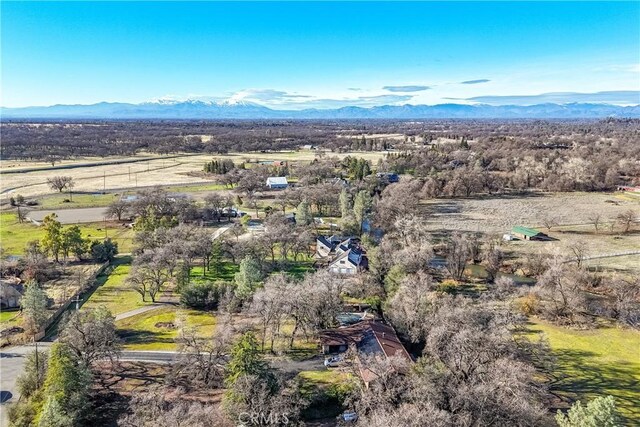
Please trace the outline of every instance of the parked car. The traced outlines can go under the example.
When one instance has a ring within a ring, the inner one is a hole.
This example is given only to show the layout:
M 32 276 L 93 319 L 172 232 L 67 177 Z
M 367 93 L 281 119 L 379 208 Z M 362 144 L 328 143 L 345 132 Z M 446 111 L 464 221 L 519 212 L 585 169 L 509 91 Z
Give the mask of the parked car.
M 343 420 L 347 422 L 354 422 L 358 420 L 358 416 L 356 412 L 354 411 L 345 411 L 342 415 Z
M 343 360 L 344 359 L 340 356 L 331 356 L 333 357 L 326 358 L 324 362 L 324 366 L 327 367 L 338 367 Z

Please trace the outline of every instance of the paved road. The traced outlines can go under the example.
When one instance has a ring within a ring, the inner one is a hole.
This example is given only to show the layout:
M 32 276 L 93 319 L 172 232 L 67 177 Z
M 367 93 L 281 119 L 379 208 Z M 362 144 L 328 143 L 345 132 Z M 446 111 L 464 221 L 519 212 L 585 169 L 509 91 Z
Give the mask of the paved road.
M 0 408 L 0 427 L 8 426 L 8 421 L 6 407 L 9 403 L 17 402 L 20 396 L 16 389 L 16 379 L 22 373 L 27 355 L 35 350 L 35 344 L 30 344 L 26 345 L 18 346 L 3 349 L 0 353 L 0 385 L 2 400 Z M 172 363 L 175 359 L 177 352 L 145 351 L 123 351 L 119 360 L 126 361 L 141 361 L 159 363 Z M 50 342 L 38 342 L 38 349 L 44 351 L 48 350 L 52 343 Z
M 27 214 L 28 218 L 39 222 L 43 220 L 45 216 L 54 213 L 58 216 L 58 220 L 63 224 L 88 223 L 91 222 L 99 222 L 103 221 L 106 215 L 106 207 L 98 207 L 96 208 L 80 208 L 66 209 L 44 210 L 31 211 Z
M 22 372 L 25 361 L 25 356 L 35 350 L 35 344 L 25 345 L 2 349 L 0 353 L 0 386 L 2 398 L 0 409 L 0 426 L 8 426 L 8 421 L 6 407 L 7 403 L 16 402 L 19 398 L 19 394 L 16 389 L 16 379 Z M 47 342 L 38 343 L 38 350 L 46 350 L 50 347 L 51 343 Z

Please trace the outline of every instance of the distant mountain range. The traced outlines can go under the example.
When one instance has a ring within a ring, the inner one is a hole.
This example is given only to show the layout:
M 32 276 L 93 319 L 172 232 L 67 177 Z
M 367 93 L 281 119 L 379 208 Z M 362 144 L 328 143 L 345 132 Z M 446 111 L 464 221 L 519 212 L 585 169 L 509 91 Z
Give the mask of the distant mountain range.
M 90 105 L 56 105 L 44 107 L 0 108 L 0 118 L 5 119 L 434 119 L 457 118 L 463 119 L 554 118 L 562 119 L 579 118 L 598 118 L 613 117 L 640 118 L 640 105 L 632 106 L 621 106 L 606 104 L 573 103 L 569 104 L 557 104 L 549 103 L 525 106 L 509 105 L 496 106 L 484 104 L 471 105 L 455 104 L 421 105 L 386 105 L 367 108 L 352 106 L 333 109 L 278 110 L 247 102 L 210 102 L 197 100 L 180 102 L 172 101 L 147 102 L 138 104 L 102 102 Z

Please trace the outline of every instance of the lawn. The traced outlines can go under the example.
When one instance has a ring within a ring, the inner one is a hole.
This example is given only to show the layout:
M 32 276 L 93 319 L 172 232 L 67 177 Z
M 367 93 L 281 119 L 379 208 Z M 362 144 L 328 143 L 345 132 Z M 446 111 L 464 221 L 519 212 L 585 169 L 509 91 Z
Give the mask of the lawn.
M 545 322 L 535 320 L 530 329 L 536 332 L 544 332 L 556 358 L 557 365 L 554 372 L 550 373 L 549 391 L 566 399 L 591 399 L 597 396 L 608 395 L 614 396 L 619 409 L 629 423 L 635 425 L 640 424 L 640 408 L 637 404 L 640 400 L 640 332 L 626 329 L 609 328 L 581 331 L 555 326 Z
M 80 194 L 73 194 L 71 198 L 68 193 L 59 193 L 54 195 L 44 196 L 38 199 L 39 204 L 38 209 L 80 208 L 99 207 L 107 206 L 121 196 L 115 193 L 108 193 L 104 194 L 100 193 L 92 193 L 88 194 L 84 193 Z M 72 200 L 66 203 L 65 200 Z
M 189 185 L 169 186 L 165 187 L 167 191 L 174 192 L 192 192 L 211 191 L 215 191 L 230 190 L 230 188 L 222 184 L 210 183 L 198 183 L 200 184 Z
M 122 313 L 150 304 L 150 301 L 142 302 L 141 296 L 127 285 L 126 279 L 131 267 L 132 258 L 128 256 L 116 258 L 111 269 L 98 276 L 97 280 L 100 284 L 97 288 L 89 297 L 87 301 L 83 304 L 82 308 L 95 308 L 103 304 L 114 315 Z
M 23 254 L 27 243 L 34 240 L 41 240 L 44 235 L 43 229 L 29 222 L 21 223 L 17 222 L 17 215 L 13 212 L 0 212 L 0 244 L 4 250 L 5 254 L 18 255 Z M 119 226 L 117 227 L 111 227 L 107 225 L 106 234 L 114 241 L 118 243 L 119 253 L 126 253 L 130 252 L 132 248 L 133 230 Z M 88 238 L 102 240 L 105 236 L 105 225 L 102 223 L 88 223 L 86 224 L 78 224 L 81 230 L 83 237 Z M 69 227 L 63 225 L 63 229 Z
M 176 338 L 179 332 L 179 326 L 182 321 L 187 325 L 196 328 L 200 336 L 205 337 L 211 336 L 215 327 L 216 319 L 211 313 L 184 309 L 169 305 L 115 322 L 118 332 L 124 342 L 125 349 L 130 350 L 171 351 L 177 349 Z
M 9 321 L 15 317 L 19 314 L 19 311 L 0 311 L 0 323 L 4 323 Z
M 196 282 L 203 282 L 223 280 L 224 281 L 231 281 L 234 279 L 234 275 L 239 271 L 239 265 L 228 261 L 223 261 L 220 265 L 219 271 L 215 272 L 211 269 L 207 271 L 203 277 L 203 269 L 201 265 L 197 265 L 192 268 L 190 273 L 191 281 Z

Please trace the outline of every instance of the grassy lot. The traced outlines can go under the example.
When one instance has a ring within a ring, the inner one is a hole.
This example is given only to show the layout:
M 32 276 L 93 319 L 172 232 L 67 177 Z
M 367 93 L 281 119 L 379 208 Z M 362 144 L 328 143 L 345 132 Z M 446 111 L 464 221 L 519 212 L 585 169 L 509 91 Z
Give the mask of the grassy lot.
M 630 425 L 640 424 L 640 408 L 637 404 L 640 400 L 640 332 L 626 329 L 606 328 L 584 331 L 578 331 L 556 326 L 535 319 L 530 329 L 535 332 L 543 332 L 547 338 L 555 356 L 557 365 L 554 371 L 550 373 L 549 390 L 565 399 L 591 399 L 597 396 L 606 395 L 614 396 L 619 409 Z
M 201 183 L 197 184 L 191 185 L 169 186 L 165 187 L 169 192 L 192 192 L 211 191 L 215 191 L 230 190 L 230 188 L 222 184 L 210 183 Z
M 31 223 L 18 223 L 15 212 L 2 212 L 0 215 L 0 243 L 6 254 L 20 255 L 24 253 L 25 246 L 30 241 L 43 239 L 44 233 L 43 229 Z M 124 253 L 130 252 L 132 248 L 133 230 L 119 226 L 115 227 L 107 225 L 107 233 L 110 238 L 118 243 L 119 252 Z M 105 235 L 105 225 L 102 223 L 89 223 L 85 224 L 78 224 L 81 230 L 83 237 L 102 240 Z
M 217 281 L 221 280 L 226 281 L 231 281 L 234 279 L 234 275 L 239 271 L 239 265 L 228 261 L 222 261 L 219 271 L 215 272 L 212 270 L 206 271 L 204 275 L 202 266 L 193 266 L 190 273 L 191 280 L 194 282 L 202 282 Z
M 175 306 L 166 306 L 115 322 L 118 332 L 124 341 L 124 347 L 129 350 L 145 350 L 168 351 L 178 349 L 175 340 L 179 332 L 179 326 L 183 321 L 186 325 L 197 328 L 198 334 L 204 337 L 211 336 L 215 327 L 216 319 L 212 314 L 193 310 L 181 309 Z
M 3 323 L 8 322 L 19 314 L 19 311 L 1 311 L 0 314 L 0 323 Z
M 69 200 L 70 198 L 68 193 L 60 193 L 48 196 L 44 196 L 38 199 L 39 204 L 38 209 L 80 208 L 99 207 L 107 206 L 112 202 L 120 197 L 120 194 L 112 193 L 100 194 L 102 193 L 84 194 L 73 194 L 72 201 L 66 202 L 63 200 Z
M 126 282 L 126 278 L 131 268 L 132 257 L 128 256 L 116 258 L 113 265 L 113 269 L 98 276 L 99 287 L 92 293 L 87 301 L 83 304 L 82 308 L 95 308 L 103 304 L 114 315 L 122 313 L 150 304 L 150 302 L 142 302 L 140 295 L 128 286 Z

